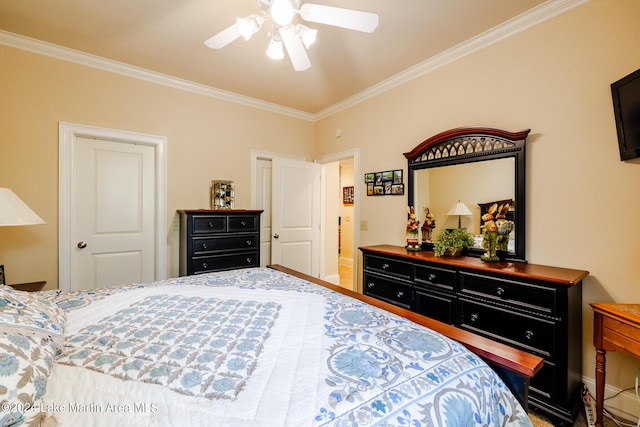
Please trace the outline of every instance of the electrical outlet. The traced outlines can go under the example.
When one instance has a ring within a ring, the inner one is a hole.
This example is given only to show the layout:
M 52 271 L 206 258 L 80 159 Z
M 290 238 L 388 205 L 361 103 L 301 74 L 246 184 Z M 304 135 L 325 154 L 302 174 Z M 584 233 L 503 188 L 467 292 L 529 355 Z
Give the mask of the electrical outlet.
M 368 229 L 368 221 L 360 221 L 360 230 L 365 231 L 369 230 Z

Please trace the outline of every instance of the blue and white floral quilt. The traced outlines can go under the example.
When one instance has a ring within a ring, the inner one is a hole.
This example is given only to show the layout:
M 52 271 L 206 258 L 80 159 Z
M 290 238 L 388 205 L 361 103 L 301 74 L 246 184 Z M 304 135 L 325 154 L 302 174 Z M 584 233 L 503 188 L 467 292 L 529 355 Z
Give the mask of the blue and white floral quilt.
M 456 342 L 405 319 L 301 279 L 274 270 L 257 268 L 178 278 L 147 285 L 136 285 L 66 293 L 50 292 L 45 295 L 67 312 L 64 348 L 53 367 L 42 408 L 54 421 L 64 425 L 125 426 L 370 426 L 532 426 L 528 417 L 504 383 L 482 360 Z

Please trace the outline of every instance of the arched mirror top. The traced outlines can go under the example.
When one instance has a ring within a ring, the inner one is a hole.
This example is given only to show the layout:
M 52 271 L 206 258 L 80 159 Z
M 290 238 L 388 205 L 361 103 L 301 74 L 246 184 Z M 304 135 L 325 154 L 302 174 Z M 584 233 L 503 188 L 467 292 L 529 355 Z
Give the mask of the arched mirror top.
M 486 205 L 493 201 L 513 200 L 510 215 L 515 224 L 508 250 L 500 253 L 501 259 L 525 261 L 525 142 L 530 130 L 524 130 L 516 133 L 499 129 L 484 127 L 465 127 L 445 131 L 431 137 L 419 144 L 411 151 L 404 154 L 408 161 L 408 206 L 416 206 L 416 212 L 421 212 L 427 205 L 436 216 L 436 224 L 443 228 L 452 228 L 461 221 L 460 215 L 454 218 L 446 215 L 450 205 L 464 198 L 473 214 L 464 217 L 464 226 L 475 235 L 480 235 L 482 209 L 486 209 Z M 479 241 L 476 246 L 469 249 L 468 256 L 481 256 L 484 252 Z M 423 240 L 423 247 L 429 250 L 432 246 L 430 240 Z M 441 184 L 446 181 L 446 188 Z

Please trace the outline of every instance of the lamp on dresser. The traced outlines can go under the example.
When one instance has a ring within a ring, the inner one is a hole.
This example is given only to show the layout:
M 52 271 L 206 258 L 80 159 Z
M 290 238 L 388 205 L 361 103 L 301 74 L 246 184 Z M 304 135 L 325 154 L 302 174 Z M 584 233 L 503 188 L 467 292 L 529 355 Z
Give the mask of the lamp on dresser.
M 470 216 L 473 214 L 472 213 L 466 205 L 460 201 L 459 201 L 448 211 L 447 215 L 452 216 L 458 215 L 458 228 L 462 228 L 461 223 L 461 216 Z
M 11 189 L 5 188 L 0 188 L 0 226 L 18 226 L 44 224 L 46 223 L 18 197 Z M 42 288 L 46 282 L 34 282 L 32 283 L 26 283 L 12 286 L 20 290 L 38 290 Z

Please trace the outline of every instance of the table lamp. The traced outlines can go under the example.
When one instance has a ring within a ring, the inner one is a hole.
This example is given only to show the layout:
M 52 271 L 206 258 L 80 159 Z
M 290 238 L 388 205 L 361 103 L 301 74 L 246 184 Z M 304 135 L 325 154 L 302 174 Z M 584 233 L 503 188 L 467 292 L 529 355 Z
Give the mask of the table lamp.
M 461 216 L 470 216 L 473 214 L 472 213 L 463 202 L 458 201 L 449 211 L 446 215 L 458 215 L 458 228 L 462 228 L 461 225 Z
M 44 224 L 45 222 L 34 212 L 11 190 L 7 188 L 0 188 L 0 226 L 16 226 L 27 225 Z

